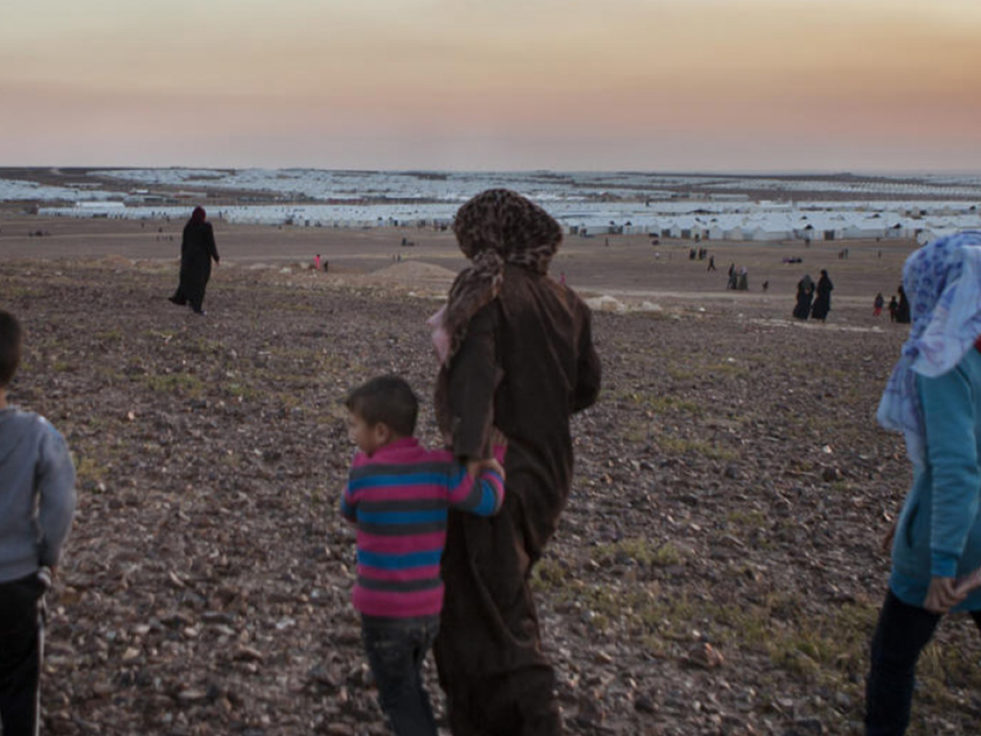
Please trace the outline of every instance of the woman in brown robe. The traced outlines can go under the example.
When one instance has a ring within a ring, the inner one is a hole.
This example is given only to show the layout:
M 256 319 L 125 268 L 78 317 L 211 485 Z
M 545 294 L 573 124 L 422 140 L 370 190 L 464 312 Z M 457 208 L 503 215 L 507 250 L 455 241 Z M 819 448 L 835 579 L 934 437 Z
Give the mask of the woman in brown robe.
M 499 515 L 487 519 L 450 511 L 442 569 L 446 594 L 435 651 L 441 684 L 447 695 L 450 725 L 454 735 L 495 734 L 547 736 L 562 733 L 553 670 L 541 647 L 538 622 L 528 576 L 556 528 L 571 488 L 573 463 L 569 415 L 594 403 L 600 387 L 600 363 L 591 341 L 590 311 L 572 290 L 546 276 L 549 264 L 562 239 L 560 226 L 544 210 L 512 191 L 494 188 L 474 197 L 459 209 L 453 227 L 461 249 L 472 263 L 454 281 L 441 323 L 449 344 L 437 383 L 436 414 L 453 453 L 468 464 L 489 456 L 493 434 L 507 439 L 505 503 Z

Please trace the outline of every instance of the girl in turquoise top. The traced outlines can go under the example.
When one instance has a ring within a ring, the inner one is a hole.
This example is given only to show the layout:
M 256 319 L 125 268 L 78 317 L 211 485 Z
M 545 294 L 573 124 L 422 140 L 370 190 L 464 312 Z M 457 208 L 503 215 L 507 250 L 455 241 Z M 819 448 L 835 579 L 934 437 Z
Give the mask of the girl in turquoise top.
M 877 418 L 884 427 L 904 432 L 915 478 L 894 531 L 890 584 L 872 642 L 866 704 L 866 726 L 868 735 L 904 734 L 909 721 L 916 662 L 944 613 L 953 610 L 967 610 L 981 630 L 981 591 L 967 577 L 981 567 L 981 339 L 981 232 L 969 231 L 937 240 L 911 254 L 904 267 L 903 286 L 911 301 L 912 329 L 880 402 Z

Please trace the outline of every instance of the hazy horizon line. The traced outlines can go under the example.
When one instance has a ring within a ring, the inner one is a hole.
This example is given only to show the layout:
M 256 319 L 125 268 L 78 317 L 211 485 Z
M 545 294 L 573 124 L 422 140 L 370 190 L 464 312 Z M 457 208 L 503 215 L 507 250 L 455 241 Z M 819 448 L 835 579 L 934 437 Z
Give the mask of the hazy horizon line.
M 666 176 L 689 176 L 693 175 L 762 177 L 773 176 L 817 176 L 824 177 L 847 176 L 875 177 L 879 176 L 898 177 L 919 177 L 941 175 L 968 176 L 981 176 L 981 170 L 948 168 L 926 169 L 871 169 L 855 170 L 794 168 L 778 169 L 693 169 L 689 170 L 642 168 L 567 168 L 534 167 L 517 169 L 479 167 L 471 168 L 453 167 L 437 168 L 415 167 L 377 168 L 361 168 L 345 166 L 334 167 L 319 165 L 300 166 L 294 165 L 271 166 L 267 165 L 230 165 L 174 164 L 162 165 L 140 164 L 20 164 L 0 163 L 0 171 L 12 169 L 61 170 L 121 170 L 152 169 L 167 170 L 190 169 L 223 171 L 258 170 L 280 171 L 307 170 L 369 173 L 451 173 L 455 174 L 482 173 L 527 174 L 531 173 L 596 174 L 652 174 Z

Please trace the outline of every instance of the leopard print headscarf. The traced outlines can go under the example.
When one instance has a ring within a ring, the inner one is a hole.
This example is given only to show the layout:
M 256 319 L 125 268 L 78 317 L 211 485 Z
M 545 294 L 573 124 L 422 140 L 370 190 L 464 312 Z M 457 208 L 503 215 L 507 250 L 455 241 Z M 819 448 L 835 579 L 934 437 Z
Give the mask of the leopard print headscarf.
M 467 326 L 474 315 L 499 294 L 503 282 L 505 262 L 546 274 L 550 261 L 561 243 L 562 233 L 560 226 L 545 210 L 513 191 L 498 188 L 487 190 L 469 200 L 458 210 L 452 226 L 462 252 L 472 263 L 457 276 L 450 290 L 443 325 L 450 337 L 448 361 L 457 350 L 465 337 Z

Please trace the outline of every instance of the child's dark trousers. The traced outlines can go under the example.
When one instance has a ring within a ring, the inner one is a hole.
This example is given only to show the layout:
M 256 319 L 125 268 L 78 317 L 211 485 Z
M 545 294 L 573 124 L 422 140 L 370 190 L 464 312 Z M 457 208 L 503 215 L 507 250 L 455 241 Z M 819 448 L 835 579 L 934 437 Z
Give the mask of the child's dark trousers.
M 43 644 L 43 623 L 41 613 L 41 600 L 45 587 L 35 573 L 17 580 L 0 583 L 0 723 L 3 736 L 33 736 L 37 733 L 39 681 Z
M 396 736 L 436 736 L 437 730 L 429 698 L 422 681 L 421 670 L 422 664 L 438 632 L 439 617 L 405 620 L 362 617 L 362 636 L 368 661 L 379 691 L 379 701 Z
M 870 668 L 866 694 L 866 736 L 902 736 L 908 726 L 915 678 L 915 666 L 922 650 L 930 640 L 942 616 L 903 602 L 889 590 L 882 608 L 871 646 Z M 972 611 L 971 616 L 981 630 L 981 611 Z

